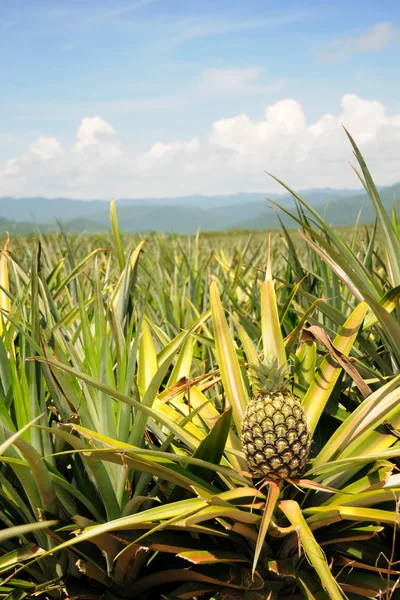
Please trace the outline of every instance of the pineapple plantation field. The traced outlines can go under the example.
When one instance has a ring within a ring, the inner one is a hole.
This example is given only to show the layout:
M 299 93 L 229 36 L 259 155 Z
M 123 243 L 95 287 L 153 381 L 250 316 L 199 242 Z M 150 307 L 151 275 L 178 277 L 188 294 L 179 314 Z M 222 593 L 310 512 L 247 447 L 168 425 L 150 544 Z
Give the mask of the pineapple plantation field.
M 395 211 L 386 214 L 365 163 L 354 145 L 360 177 L 377 215 L 375 224 L 334 230 L 298 196 L 292 228 L 268 232 L 180 236 L 120 236 L 115 203 L 110 204 L 111 234 L 103 236 L 69 236 L 64 233 L 3 238 L 0 259 L 0 597 L 10 599 L 148 600 L 169 599 L 239 600 L 400 598 L 400 536 L 398 529 L 400 493 L 400 225 Z

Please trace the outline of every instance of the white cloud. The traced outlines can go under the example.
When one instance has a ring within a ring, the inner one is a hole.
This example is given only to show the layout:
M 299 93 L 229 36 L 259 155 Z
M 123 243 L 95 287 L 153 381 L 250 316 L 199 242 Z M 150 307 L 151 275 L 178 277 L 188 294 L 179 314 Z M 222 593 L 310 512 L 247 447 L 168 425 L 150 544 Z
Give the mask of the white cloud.
M 73 150 L 85 157 L 87 157 L 95 155 L 102 159 L 114 159 L 119 158 L 122 154 L 120 143 L 116 137 L 116 133 L 114 129 L 109 123 L 98 116 L 93 117 L 86 117 L 82 119 L 76 135 L 77 140 Z
M 60 142 L 54 137 L 40 136 L 30 147 L 30 152 L 38 157 L 42 161 L 46 161 L 50 160 L 62 152 L 62 148 Z
M 194 154 L 198 152 L 200 148 L 200 143 L 198 138 L 194 138 L 188 142 L 177 142 L 166 144 L 158 142 L 152 146 L 147 152 L 138 157 L 138 164 L 145 169 L 148 168 L 152 169 L 155 162 L 160 165 L 160 164 L 164 165 L 171 164 L 180 155 L 182 156 Z
M 0 171 L 0 178 L 2 174 L 4 177 L 17 175 L 20 173 L 21 169 L 18 159 L 9 159 L 6 163 L 3 169 L 3 171 Z
M 319 49 L 317 53 L 319 58 L 324 61 L 331 62 L 336 62 L 350 57 L 355 54 L 375 51 L 380 50 L 395 42 L 399 39 L 400 27 L 396 27 L 390 22 L 383 22 L 375 25 L 364 33 L 354 36 L 347 37 L 339 40 L 332 40 Z
M 248 68 L 233 68 L 229 69 L 217 68 L 210 68 L 204 72 L 201 79 L 198 84 L 194 89 L 196 97 L 208 97 L 216 95 L 224 95 L 233 94 L 237 95 L 260 94 L 267 94 L 279 91 L 285 88 L 288 82 L 284 79 L 277 80 L 268 85 L 259 82 L 262 73 L 262 69 L 257 67 L 250 67 Z
M 282 140 L 274 149 L 271 145 L 270 151 L 274 152 L 290 135 L 301 133 L 305 128 L 305 116 L 299 103 L 294 100 L 289 99 L 280 101 L 266 108 L 264 119 L 258 122 L 252 121 L 248 115 L 244 114 L 228 119 L 224 119 L 214 122 L 209 140 L 212 145 L 232 150 L 243 156 L 253 155 L 254 145 L 267 147 L 269 140 Z
M 261 69 L 256 67 L 249 67 L 251 68 L 235 69 L 223 69 L 211 68 L 204 72 L 200 85 L 202 87 L 207 89 L 211 87 L 213 90 L 220 91 L 223 93 L 236 93 L 248 88 L 249 83 L 260 76 Z
M 399 32 L 399 28 L 394 27 L 389 21 L 384 23 L 381 23 L 374 26 L 364 34 L 360 36 L 356 42 L 357 50 L 361 52 L 367 52 L 380 49 L 385 47 L 395 40 Z
M 315 187 L 359 187 L 359 182 L 347 162 L 352 159 L 351 147 L 342 128 L 343 124 L 354 137 L 365 157 L 376 182 L 381 185 L 388 185 L 400 180 L 398 153 L 400 138 L 400 114 L 388 114 L 383 104 L 376 100 L 363 99 L 354 94 L 343 95 L 337 112 L 323 114 L 315 121 L 309 122 L 301 105 L 294 99 L 284 99 L 266 107 L 262 118 L 256 119 L 245 113 L 215 121 L 211 124 L 208 137 L 204 138 L 195 135 L 187 140 L 160 141 L 136 153 L 122 146 L 112 125 L 98 116 L 82 118 L 74 143 L 68 148 L 55 138 L 40 136 L 20 157 L 10 157 L 0 169 L 1 194 L 63 196 L 87 198 L 162 196 L 192 194 L 230 193 L 255 190 L 267 192 L 279 189 L 275 183 L 265 175 L 264 171 L 269 171 L 296 189 Z

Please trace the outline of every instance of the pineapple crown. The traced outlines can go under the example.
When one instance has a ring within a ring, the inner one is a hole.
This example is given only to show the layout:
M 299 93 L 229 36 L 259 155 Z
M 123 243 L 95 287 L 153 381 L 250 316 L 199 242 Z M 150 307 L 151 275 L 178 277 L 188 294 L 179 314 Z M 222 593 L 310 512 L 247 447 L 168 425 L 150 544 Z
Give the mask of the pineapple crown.
M 278 392 L 286 387 L 290 370 L 290 365 L 289 361 L 280 366 L 279 367 L 276 360 L 271 362 L 263 360 L 265 361 L 250 365 L 250 366 L 254 374 L 250 376 L 257 381 L 258 386 L 259 384 L 260 391 L 268 393 Z

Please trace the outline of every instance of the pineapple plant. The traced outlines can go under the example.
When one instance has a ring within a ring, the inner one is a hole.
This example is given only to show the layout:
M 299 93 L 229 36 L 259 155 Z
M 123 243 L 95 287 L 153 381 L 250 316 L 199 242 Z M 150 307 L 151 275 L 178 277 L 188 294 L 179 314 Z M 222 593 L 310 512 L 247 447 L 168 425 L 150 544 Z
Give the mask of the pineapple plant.
M 354 231 L 354 240 L 342 238 L 315 214 L 319 229 L 312 226 L 300 210 L 303 242 L 283 229 L 282 238 L 270 245 L 275 269 L 276 296 L 270 264 L 263 282 L 264 256 L 271 251 L 266 239 L 234 242 L 231 236 L 217 238 L 221 255 L 208 259 L 209 239 L 162 239 L 155 236 L 146 241 L 147 252 L 122 245 L 115 210 L 111 212 L 114 238 L 78 238 L 41 235 L 41 250 L 22 237 L 0 255 L 0 304 L 3 329 L 0 335 L 0 595 L 18 600 L 33 597 L 151 600 L 158 598 L 275 600 L 393 598 L 399 597 L 398 526 L 400 479 L 397 467 L 400 448 L 395 432 L 400 428 L 400 346 L 398 302 L 400 240 L 400 228 L 395 212 L 392 226 L 380 217 L 384 240 L 391 240 L 384 252 L 375 227 L 369 239 Z M 287 366 L 302 327 L 307 321 L 337 335 L 332 344 L 344 355 L 350 355 L 374 391 L 365 399 L 331 357 L 318 354 L 314 340 L 296 354 L 296 389 L 302 405 L 291 391 Z M 281 482 L 301 473 L 306 461 L 313 435 L 312 463 L 296 485 L 281 489 Z M 264 491 L 251 485 L 248 471 L 268 482 Z M 370 186 L 378 216 L 384 213 L 377 192 Z M 365 181 L 371 181 L 361 160 Z M 114 254 L 102 249 L 114 245 Z
M 287 376 L 288 368 L 287 363 L 279 367 L 260 362 L 252 367 L 257 381 L 258 390 L 249 402 L 243 418 L 241 439 L 249 469 L 252 475 L 280 483 L 297 475 L 303 470 L 310 450 L 311 440 L 306 418 L 298 397 L 287 389 L 288 380 Z

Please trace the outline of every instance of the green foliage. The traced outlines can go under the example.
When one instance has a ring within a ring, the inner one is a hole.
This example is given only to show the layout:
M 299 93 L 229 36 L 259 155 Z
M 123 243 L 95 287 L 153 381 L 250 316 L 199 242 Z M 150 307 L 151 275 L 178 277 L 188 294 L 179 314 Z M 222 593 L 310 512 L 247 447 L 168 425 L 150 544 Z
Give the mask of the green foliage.
M 264 598 L 396 598 L 400 549 L 396 540 L 400 486 L 398 473 L 400 413 L 399 233 L 396 212 L 387 217 L 361 156 L 354 146 L 361 171 L 360 177 L 375 206 L 378 226 L 366 229 L 357 226 L 353 235 L 331 228 L 305 200 L 295 194 L 298 214 L 286 214 L 301 230 L 293 235 L 285 226 L 269 240 L 263 235 L 128 238 L 121 235 L 114 205 L 111 209 L 112 235 L 72 237 L 59 233 L 12 239 L 1 254 L 0 417 L 0 591 L 2 597 L 183 599 L 187 598 L 260 600 Z M 239 439 L 241 420 L 249 398 L 258 390 L 250 367 L 264 357 L 292 364 L 292 384 L 303 405 L 313 436 L 311 457 L 303 477 L 279 487 L 269 483 L 259 488 L 250 476 Z M 346 370 L 314 339 L 298 347 L 301 332 L 308 324 L 322 328 L 342 356 L 352 362 L 372 392 L 365 398 Z

